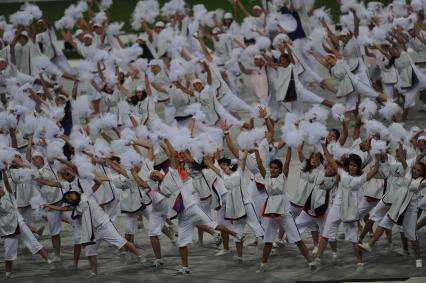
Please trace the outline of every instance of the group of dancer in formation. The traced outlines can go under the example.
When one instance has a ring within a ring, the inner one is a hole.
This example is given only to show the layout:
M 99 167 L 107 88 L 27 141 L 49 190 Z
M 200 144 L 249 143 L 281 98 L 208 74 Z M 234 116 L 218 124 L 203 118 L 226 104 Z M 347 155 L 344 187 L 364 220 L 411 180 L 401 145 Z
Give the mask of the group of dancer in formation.
M 341 10 L 340 22 L 333 22 L 326 7 L 314 9 L 314 1 L 262 0 L 249 11 L 239 0 L 230 1 L 228 13 L 221 9 L 209 11 L 201 4 L 190 7 L 182 0 L 171 0 L 161 7 L 156 0 L 140 0 L 130 18 L 135 37 L 126 43 L 121 39 L 123 23 L 114 22 L 110 15 L 111 0 L 89 1 L 73 3 L 53 25 L 47 22 L 38 6 L 25 3 L 18 12 L 0 20 L 0 234 L 4 243 L 6 277 L 10 277 L 20 241 L 34 254 L 38 253 L 49 264 L 61 261 L 61 225 L 72 225 L 74 232 L 74 265 L 77 269 L 82 247 L 90 262 L 90 276 L 97 276 L 97 249 L 104 240 L 126 254 L 132 254 L 143 264 L 149 251 L 141 251 L 134 244 L 140 218 L 144 216 L 154 259 L 152 265 L 158 268 L 168 263 L 162 258 L 160 242 L 166 240 L 176 245 L 182 261 L 177 274 L 190 274 L 189 250 L 196 227 L 200 244 L 205 233 L 210 234 L 220 249 L 217 256 L 231 253 L 230 241 L 235 242 L 235 261 L 243 262 L 243 244 L 263 245 L 258 272 L 267 270 L 269 255 L 283 242 L 296 243 L 310 270 L 317 269 L 329 242 L 333 260 L 339 258 L 336 243 L 339 229 L 344 230 L 344 240 L 353 243 L 358 271 L 365 265 L 361 251 L 371 252 L 376 242 L 385 234 L 390 251 L 394 251 L 391 231 L 395 227 L 400 233 L 403 248 L 398 253 L 408 256 L 408 241 L 413 246 L 416 267 L 421 268 L 420 246 L 416 231 L 426 224 L 420 213 L 426 209 L 426 131 L 420 127 L 404 128 L 404 123 L 417 102 L 422 111 L 426 77 L 426 43 L 425 0 L 396 0 L 386 6 L 378 2 L 339 1 Z M 81 57 L 75 67 L 71 67 L 58 43 L 55 29 L 60 32 L 67 46 L 75 50 Z M 40 221 L 46 221 L 52 245 L 51 257 L 38 240 L 44 229 Z M 310 231 L 315 249 L 309 252 L 301 236 Z M 288 188 L 289 173 L 299 175 L 297 188 Z M 125 217 L 125 231 L 117 230 L 115 223 L 119 214 Z M 296 153 L 301 165 L 297 173 L 289 169 Z M 245 240 L 246 224 L 253 232 L 255 239 Z M 333 120 L 338 122 L 338 129 L 327 127 Z M 323 94 L 335 95 L 337 99 L 325 99 Z

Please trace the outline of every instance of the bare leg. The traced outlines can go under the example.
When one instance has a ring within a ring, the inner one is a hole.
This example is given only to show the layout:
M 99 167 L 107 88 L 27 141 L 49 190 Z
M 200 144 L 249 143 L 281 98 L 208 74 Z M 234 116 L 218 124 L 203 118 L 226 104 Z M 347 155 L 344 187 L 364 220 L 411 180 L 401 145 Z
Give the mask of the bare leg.
M 162 229 L 162 233 L 168 238 L 172 241 L 174 240 L 174 237 L 170 231 L 169 228 L 164 225 Z
M 265 243 L 264 245 L 261 261 L 263 263 L 267 263 L 267 261 L 271 252 L 273 246 L 272 243 Z
M 96 274 L 97 274 L 97 261 L 96 256 L 88 256 L 89 263 L 91 272 L 92 272 Z
M 296 242 L 296 244 L 298 247 L 302 255 L 304 256 L 308 263 L 312 262 L 312 259 L 306 246 L 303 241 L 304 240 L 300 240 L 302 241 Z
M 50 260 L 49 259 L 48 256 L 48 252 L 47 251 L 44 247 L 42 248 L 38 251 L 38 254 L 40 254 L 42 258 L 46 261 Z
M 311 234 L 314 246 L 318 246 L 319 238 L 319 232 L 317 231 L 312 231 Z
M 369 219 L 366 222 L 362 231 L 360 234 L 359 238 L 359 242 L 362 242 L 367 233 L 370 231 L 373 226 L 375 222 Z
M 5 271 L 8 272 L 12 272 L 13 262 L 14 261 L 5 261 Z
M 203 243 L 203 237 L 204 231 L 198 227 L 197 226 L 198 239 L 199 243 Z
M 53 246 L 54 254 L 56 257 L 60 257 L 61 241 L 60 235 L 55 235 L 51 237 L 52 245 Z
M 229 250 L 229 234 L 227 233 L 221 232 L 221 236 L 223 241 L 223 249 L 225 250 Z
M 139 257 L 140 256 L 142 256 L 142 253 L 137 249 L 133 243 L 128 241 L 128 243 L 127 241 L 124 247 L 130 252 Z
M 179 252 L 181 259 L 181 263 L 183 267 L 188 267 L 188 247 L 186 246 L 184 247 L 179 247 Z
M 337 250 L 337 241 L 332 241 L 334 242 L 329 242 L 330 247 L 333 253 L 334 251 L 336 254 Z
M 332 108 L 334 104 L 332 101 L 326 99 L 325 98 L 321 104 L 329 108 Z
M 357 258 L 357 262 L 360 263 L 362 263 L 363 262 L 362 257 L 361 249 L 358 245 L 357 243 L 353 243 L 354 248 L 354 252 Z
M 236 247 L 237 255 L 238 257 L 242 257 L 243 253 L 243 243 L 241 242 L 236 242 L 235 245 L 236 243 Z
M 284 229 L 280 226 L 278 229 L 278 238 L 279 240 L 283 240 L 285 233 Z
M 406 238 L 404 233 L 402 232 L 400 232 L 400 234 L 402 246 L 404 250 L 408 251 L 408 243 L 407 238 Z
M 101 100 L 99 99 L 100 100 L 96 100 L 92 101 L 92 105 L 94 109 L 95 114 L 101 113 L 100 112 L 100 104 Z
M 160 241 L 158 236 L 151 236 L 150 239 L 152 248 L 156 259 L 161 259 L 161 250 Z
M 421 259 L 420 254 L 420 245 L 418 240 L 414 240 L 416 241 L 411 241 L 414 253 L 416 260 Z
M 319 241 L 317 254 L 316 257 L 318 259 L 320 259 L 321 258 L 324 251 L 326 247 L 328 242 L 328 238 L 322 237 L 321 237 Z
M 215 230 L 231 235 L 235 237 L 237 236 L 237 233 L 234 231 L 230 229 L 226 226 L 222 224 L 218 224 L 215 229 Z
M 383 227 L 378 226 L 374 233 L 372 238 L 370 239 L 368 243 L 370 247 L 373 247 L 374 245 L 380 238 L 383 234 L 385 230 Z
M 422 218 L 422 220 L 421 218 L 417 224 L 416 230 L 418 230 L 425 226 L 426 226 L 426 216 Z
M 80 244 L 76 244 L 74 245 L 73 258 L 74 264 L 77 268 L 78 265 L 81 252 L 81 250 L 82 246 Z

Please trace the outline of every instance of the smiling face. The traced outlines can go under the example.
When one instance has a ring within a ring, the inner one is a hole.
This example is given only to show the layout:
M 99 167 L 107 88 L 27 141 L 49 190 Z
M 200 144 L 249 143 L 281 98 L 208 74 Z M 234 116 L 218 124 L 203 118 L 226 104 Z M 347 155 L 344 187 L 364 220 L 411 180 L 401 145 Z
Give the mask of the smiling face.
M 198 82 L 197 82 L 193 84 L 194 91 L 195 89 L 197 92 L 201 92 L 204 88 L 204 85 L 202 83 Z
M 328 164 L 325 164 L 324 170 L 325 176 L 329 177 L 334 176 L 335 176 L 337 172 L 335 168 L 330 164 L 326 163 Z
M 282 172 L 282 167 L 279 160 L 272 160 L 269 166 L 270 174 L 272 178 L 277 178 Z
M 353 176 L 357 176 L 359 171 L 359 167 L 357 163 L 356 162 L 351 160 L 349 163 L 348 170 L 349 175 Z
M 413 166 L 412 171 L 412 176 L 413 178 L 417 178 L 421 177 L 425 175 L 424 168 L 421 163 L 417 163 Z
M 39 169 L 43 167 L 44 165 L 44 161 L 43 157 L 42 157 L 38 155 L 37 155 L 33 157 L 32 156 L 32 161 L 33 165 L 37 167 Z
M 312 154 L 309 160 L 310 165 L 314 168 L 318 167 L 321 163 L 321 160 L 320 153 L 315 153 L 313 154 Z

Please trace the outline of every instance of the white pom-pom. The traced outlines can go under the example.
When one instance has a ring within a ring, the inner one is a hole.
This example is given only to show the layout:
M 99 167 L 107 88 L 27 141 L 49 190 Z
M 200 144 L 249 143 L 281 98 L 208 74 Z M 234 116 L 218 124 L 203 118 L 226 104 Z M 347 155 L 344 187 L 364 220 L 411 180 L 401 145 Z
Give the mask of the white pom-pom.
M 74 148 L 75 152 L 81 152 L 84 150 L 90 149 L 91 146 L 90 139 L 89 137 L 83 134 L 79 131 L 77 130 L 73 130 L 70 136 L 70 143 Z
M 42 16 L 42 12 L 38 6 L 34 4 L 26 3 L 25 4 L 21 9 L 22 10 L 26 11 L 27 13 L 33 17 L 33 19 L 37 19 L 37 20 L 41 18 Z
M 38 123 L 37 118 L 31 115 L 26 115 L 24 119 L 23 125 L 25 135 L 26 134 L 33 134 L 36 128 Z
M 282 130 L 282 139 L 289 147 L 294 148 L 298 147 L 303 141 L 304 139 L 304 135 L 302 131 L 298 128 L 295 126 L 283 126 L 281 130 Z
M 328 136 L 328 132 L 327 128 L 324 124 L 317 122 L 313 122 L 315 123 L 307 123 L 302 125 L 302 123 L 300 126 L 305 133 L 306 136 L 307 134 L 308 143 L 312 145 L 319 145 L 321 140 Z
M 164 5 L 161 9 L 161 14 L 165 16 L 175 16 L 175 14 L 181 14 L 181 15 L 185 14 L 185 1 L 183 0 L 172 0 L 164 4 Z
M 141 164 L 142 160 L 141 156 L 133 149 L 129 148 L 128 149 L 120 154 L 120 162 L 125 169 L 129 170 Z
M 388 128 L 390 133 L 389 137 L 394 144 L 404 143 L 404 142 L 407 138 L 409 135 L 408 133 L 402 125 L 398 123 L 392 123 Z
M 97 157 L 106 158 L 104 157 L 109 157 L 111 154 L 111 149 L 109 145 L 104 139 L 99 138 L 95 140 L 94 147 L 94 153 Z
M 80 95 L 82 96 L 78 96 L 77 99 L 72 102 L 72 107 L 75 114 L 80 118 L 85 118 L 89 117 L 92 113 L 92 111 L 90 105 L 91 105 L 90 100 L 88 95 Z
M 318 122 L 325 123 L 328 118 L 329 114 L 329 110 L 324 108 L 319 105 L 314 105 L 309 111 L 305 113 L 305 120 L 313 122 L 317 121 Z
M 65 143 L 63 140 L 59 139 L 55 139 L 49 142 L 48 141 L 47 150 L 46 148 L 47 158 L 50 160 L 52 160 L 56 158 L 65 158 L 64 154 L 63 153 L 63 147 Z
M 135 30 L 139 30 L 141 27 L 141 22 L 144 21 L 151 24 L 155 22 L 156 18 L 159 14 L 160 10 L 158 1 L 154 0 L 145 0 L 143 1 L 139 1 L 134 10 L 132 16 L 132 28 Z
M 361 120 L 366 121 L 372 118 L 376 112 L 377 111 L 377 107 L 376 103 L 367 98 L 366 98 L 360 103 L 359 107 L 359 111 L 361 116 Z
M 394 117 L 396 115 L 402 113 L 402 111 L 401 107 L 397 104 L 391 101 L 387 101 L 383 107 L 378 111 L 386 120 L 391 121 Z
M 256 39 L 256 44 L 255 44 L 259 50 L 268 50 L 271 46 L 271 40 L 269 38 L 262 36 L 261 36 Z
M 335 103 L 331 109 L 333 119 L 337 121 L 343 121 L 344 119 L 344 114 L 346 111 L 345 106 L 341 104 L 337 103 L 336 104 Z
M 113 1 L 111 0 L 101 0 L 100 5 L 103 10 L 106 10 L 110 8 L 110 7 L 113 3 Z
M 206 117 L 204 112 L 201 109 L 201 104 L 199 103 L 193 103 L 186 107 L 185 112 L 188 115 L 193 115 L 197 121 L 204 122 Z
M 107 31 L 106 31 L 109 36 L 112 36 L 119 35 L 121 30 L 124 25 L 124 23 L 122 22 L 113 22 L 108 26 Z
M 95 168 L 88 157 L 84 155 L 80 154 L 75 156 L 73 161 L 77 168 L 79 177 L 83 179 L 88 179 L 93 180 L 95 177 Z
M 382 139 L 386 138 L 389 134 L 389 130 L 381 123 L 376 120 L 369 120 L 365 122 L 365 127 L 367 135 L 372 137 L 377 135 Z
M 93 21 L 94 23 L 99 25 L 103 25 L 103 23 L 107 21 L 108 18 L 105 12 L 103 11 L 101 11 L 97 13 L 93 19 Z
M 350 153 L 350 150 L 344 147 L 343 147 L 338 143 L 332 143 L 328 145 L 328 149 L 333 156 L 333 159 L 336 160 L 341 160 L 342 157 Z
M 144 72 L 146 71 L 148 67 L 148 63 L 147 59 L 141 58 L 140 58 L 136 60 L 132 63 L 132 66 L 141 71 Z
M 259 128 L 255 128 L 249 131 L 244 131 L 239 134 L 237 138 L 237 141 L 241 149 L 253 149 L 265 136 L 266 129 L 265 127 L 261 127 Z
M 17 120 L 15 115 L 7 113 L 8 112 L 0 112 L 0 129 L 7 131 L 8 130 L 12 128 L 16 128 L 17 124 Z
M 387 145 L 385 141 L 372 139 L 371 142 L 371 154 L 373 155 L 378 154 L 382 154 L 387 152 Z
M 57 21 L 55 23 L 55 28 L 58 29 L 72 29 L 74 26 L 76 22 L 76 20 L 72 17 L 69 15 L 65 15 Z
M 93 58 L 95 62 L 100 62 L 106 60 L 108 58 L 109 54 L 106 50 L 99 49 L 98 51 L 97 49 Z

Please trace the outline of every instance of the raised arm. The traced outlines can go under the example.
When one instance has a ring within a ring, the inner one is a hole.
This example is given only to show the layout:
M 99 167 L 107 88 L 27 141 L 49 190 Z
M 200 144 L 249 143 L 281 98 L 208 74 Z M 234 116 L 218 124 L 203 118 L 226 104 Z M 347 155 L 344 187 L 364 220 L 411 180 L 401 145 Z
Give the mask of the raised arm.
M 380 167 L 381 159 L 380 154 L 377 154 L 376 157 L 376 161 L 374 165 L 371 169 L 367 174 L 367 181 L 371 180 L 377 173 L 379 171 Z
M 231 127 L 231 125 L 230 125 L 225 122 L 220 122 L 219 125 L 219 127 L 223 130 L 226 143 L 228 147 L 231 152 L 236 158 L 240 158 L 238 149 L 234 144 L 230 135 L 229 131 Z
M 283 175 L 284 173 L 285 177 L 288 177 L 289 173 L 290 164 L 291 160 L 291 155 L 292 151 L 291 147 L 288 147 L 285 157 L 285 162 L 283 166 Z
M 328 149 L 326 144 L 323 143 L 322 146 L 324 153 L 326 157 L 327 161 L 333 168 L 333 170 L 334 168 L 337 172 L 338 168 L 336 161 L 333 158 L 333 157 L 330 153 Z
M 298 155 L 300 163 L 301 162 L 305 161 L 305 157 L 303 151 L 304 146 L 304 142 L 302 142 L 298 147 L 297 152 L 298 150 Z
M 349 125 L 349 120 L 345 119 L 344 119 L 342 123 L 343 132 L 339 139 L 339 143 L 342 147 L 345 144 L 347 139 L 349 135 L 349 129 L 348 131 Z
M 260 173 L 262 176 L 263 177 L 267 176 L 266 175 L 266 170 L 264 166 L 259 152 L 257 148 L 253 150 L 255 154 L 256 160 Z

